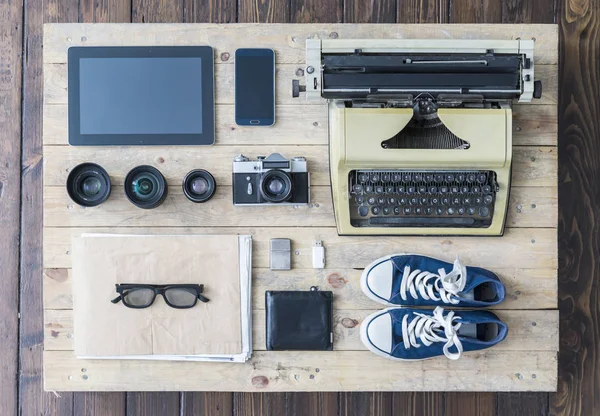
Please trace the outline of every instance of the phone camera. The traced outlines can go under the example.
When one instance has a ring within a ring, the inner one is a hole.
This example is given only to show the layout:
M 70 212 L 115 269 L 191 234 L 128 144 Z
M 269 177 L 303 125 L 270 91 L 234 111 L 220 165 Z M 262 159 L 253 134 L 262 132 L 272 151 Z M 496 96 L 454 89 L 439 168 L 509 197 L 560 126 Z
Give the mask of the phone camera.
M 109 197 L 111 189 L 110 179 L 108 173 L 100 166 L 94 163 L 83 163 L 74 167 L 68 176 L 66 186 L 69 197 L 78 205 L 86 207 L 93 207 L 101 204 Z

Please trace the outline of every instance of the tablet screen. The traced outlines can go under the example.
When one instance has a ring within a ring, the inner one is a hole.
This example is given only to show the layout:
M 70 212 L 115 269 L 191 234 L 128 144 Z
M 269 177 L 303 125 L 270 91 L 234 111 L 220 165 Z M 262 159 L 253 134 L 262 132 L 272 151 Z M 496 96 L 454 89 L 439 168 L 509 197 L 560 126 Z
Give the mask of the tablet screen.
M 74 47 L 69 49 L 69 144 L 76 145 L 167 145 L 194 144 L 201 145 L 214 144 L 213 50 L 209 47 Z
M 80 58 L 80 133 L 84 135 L 107 134 L 202 134 L 202 78 L 201 58 Z

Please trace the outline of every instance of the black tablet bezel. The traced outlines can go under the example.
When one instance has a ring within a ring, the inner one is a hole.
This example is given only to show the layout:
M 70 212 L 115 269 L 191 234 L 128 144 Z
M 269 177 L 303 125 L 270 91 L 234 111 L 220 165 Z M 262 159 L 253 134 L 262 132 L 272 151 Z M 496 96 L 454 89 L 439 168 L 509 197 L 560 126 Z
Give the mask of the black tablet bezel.
M 213 145 L 215 140 L 214 97 L 214 57 L 213 48 L 209 46 L 171 46 L 149 47 L 69 47 L 68 52 L 68 92 L 69 144 L 76 146 L 129 145 Z M 81 135 L 80 130 L 80 84 L 79 63 L 81 58 L 135 58 L 137 57 L 194 57 L 201 58 L 202 108 L 202 118 L 203 132 L 199 134 L 111 134 Z

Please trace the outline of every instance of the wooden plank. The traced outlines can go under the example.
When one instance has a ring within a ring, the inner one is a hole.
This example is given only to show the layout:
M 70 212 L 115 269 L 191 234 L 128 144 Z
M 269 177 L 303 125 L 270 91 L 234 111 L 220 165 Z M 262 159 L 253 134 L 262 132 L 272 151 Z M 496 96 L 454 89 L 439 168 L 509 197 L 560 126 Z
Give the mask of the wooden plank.
M 112 186 L 122 186 L 129 170 L 138 165 L 153 165 L 164 175 L 169 185 L 179 187 L 185 175 L 192 169 L 203 168 L 209 170 L 214 177 L 218 186 L 230 186 L 232 182 L 231 168 L 233 158 L 242 153 L 252 158 L 277 152 L 286 157 L 303 156 L 307 159 L 311 185 L 316 186 L 330 186 L 328 148 L 324 145 L 257 145 L 253 146 L 231 145 L 204 147 L 188 147 L 184 153 L 181 149 L 172 146 L 160 147 L 153 146 L 145 147 L 119 147 L 120 159 L 114 159 L 114 149 L 107 147 L 90 147 L 74 149 L 66 146 L 45 146 L 44 186 L 53 186 L 64 187 L 71 168 L 81 163 L 92 161 L 104 167 L 110 175 Z M 545 146 L 520 146 L 513 149 L 513 168 L 512 187 L 557 187 L 557 153 L 555 147 Z
M 19 400 L 18 413 L 24 415 L 62 415 L 67 416 L 73 414 L 73 393 L 66 392 L 59 395 L 49 392 L 44 392 L 42 386 L 43 360 L 43 331 L 42 286 L 40 280 L 42 273 L 42 196 L 39 191 L 42 187 L 42 99 L 43 95 L 42 58 L 42 28 L 44 22 L 77 22 L 79 9 L 77 0 L 48 0 L 43 2 L 26 0 L 19 5 L 19 9 L 23 9 L 24 24 L 23 31 L 23 54 L 19 53 L 11 56 L 23 58 L 22 89 L 23 87 L 22 107 L 21 202 L 20 277 L 20 316 L 19 345 L 20 349 Z
M 513 391 L 517 390 L 546 391 L 556 389 L 556 352 L 536 351 L 501 351 L 488 350 L 464 355 L 458 364 L 443 357 L 419 362 L 392 362 L 366 351 L 340 351 L 334 354 L 327 352 L 260 351 L 255 353 L 249 364 L 227 363 L 123 361 L 107 360 L 85 360 L 87 380 L 81 376 L 82 360 L 77 359 L 71 351 L 44 351 L 45 364 L 54 370 L 45 374 L 45 389 L 60 391 L 65 390 L 82 391 L 98 389 L 116 391 L 129 389 L 133 384 L 141 391 L 169 388 L 184 391 L 201 389 L 208 391 L 379 391 L 383 390 L 404 391 L 439 391 L 459 389 L 473 391 Z
M 129 23 L 131 20 L 132 4 L 132 0 L 79 0 L 79 21 L 87 23 Z
M 396 23 L 396 14 L 397 0 L 385 0 L 374 2 L 369 2 L 358 0 L 343 0 L 343 19 L 345 23 Z
M 499 310 L 493 312 L 509 326 L 509 332 L 506 340 L 494 347 L 494 351 L 558 351 L 558 311 L 542 311 L 538 310 L 526 311 L 511 311 Z M 334 351 L 367 351 L 359 337 L 359 326 L 365 318 L 378 310 L 347 310 L 335 309 L 333 316 L 334 342 Z M 44 324 L 45 346 L 45 351 L 62 350 L 72 350 L 75 335 L 73 327 L 73 310 L 45 310 Z M 265 325 L 265 310 L 253 309 L 253 351 L 262 351 L 266 350 Z
M 351 392 L 349 393 L 344 393 L 340 395 L 340 403 L 339 416 L 365 415 L 380 416 L 392 414 L 392 393 L 374 392 L 369 393 L 357 392 Z
M 315 101 L 306 101 L 303 97 L 297 98 L 292 97 L 292 80 L 301 78 L 303 63 L 296 64 L 292 63 L 278 64 L 276 68 L 276 103 L 282 105 L 289 105 L 306 106 L 315 105 Z M 45 64 L 44 73 L 44 104 L 67 104 L 68 98 L 68 90 L 67 67 L 66 63 Z M 515 103 L 515 107 L 527 106 L 528 110 L 521 110 L 525 115 L 527 111 L 543 111 L 528 108 L 539 105 L 556 105 L 558 92 L 557 77 L 558 65 L 535 65 L 535 79 L 541 80 L 543 85 L 543 94 L 541 99 L 536 99 L 526 104 Z M 234 65 L 215 65 L 215 104 L 234 104 Z M 556 115 L 552 119 L 547 121 L 556 123 Z M 316 101 L 316 105 L 326 102 L 325 100 Z M 531 120 L 532 116 L 525 119 Z
M 364 268 L 375 259 L 391 253 L 404 252 L 415 252 L 452 261 L 458 253 L 465 264 L 480 265 L 492 270 L 513 264 L 525 269 L 548 268 L 557 268 L 556 237 L 556 230 L 541 228 L 508 228 L 503 237 L 453 237 L 449 236 L 413 237 L 400 236 L 382 237 L 354 236 L 350 238 L 338 236 L 334 228 L 294 228 L 280 227 L 273 229 L 240 227 L 233 229 L 225 227 L 194 228 L 152 227 L 141 228 L 119 227 L 109 228 L 105 227 L 87 228 L 44 228 L 44 267 L 49 268 L 71 268 L 71 237 L 84 233 L 145 234 L 217 234 L 248 233 L 253 236 L 253 267 L 269 268 L 269 239 L 274 238 L 293 238 L 292 268 L 312 268 L 312 247 L 315 240 L 322 240 L 327 251 L 326 262 L 328 268 Z M 473 246 L 475 240 L 478 244 Z
M 2 234 L 0 241 L 0 278 L 4 290 L 0 291 L 0 367 L 2 375 L 0 379 L 0 414 L 16 414 L 18 409 L 19 345 L 19 243 L 21 227 L 20 221 L 21 153 L 21 109 L 22 89 L 21 85 L 23 40 L 22 36 L 23 24 L 23 5 L 16 1 L 0 2 L 0 15 L 2 19 L 0 26 L 0 109 L 0 129 L 2 136 L 0 143 L 0 227 Z
M 233 394 L 224 392 L 209 392 L 205 393 L 195 392 L 186 392 L 182 393 L 181 406 L 182 411 L 181 416 L 187 416 L 208 415 L 215 416 L 233 416 Z
M 333 290 L 337 309 L 376 309 L 381 305 L 363 295 L 360 286 L 360 276 L 363 270 L 351 269 L 335 269 L 329 268 L 321 270 L 305 269 L 295 269 L 288 271 L 275 271 L 257 268 L 253 269 L 253 309 L 264 309 L 264 291 L 269 290 L 306 290 L 315 285 L 324 290 Z M 556 269 L 493 269 L 505 285 L 507 294 L 505 300 L 499 307 L 503 309 L 557 309 L 557 274 Z M 71 269 L 44 269 L 44 309 L 72 309 Z
M 500 23 L 502 20 L 502 7 L 501 2 L 485 0 L 451 0 L 450 15 L 450 22 L 463 24 L 468 23 Z
M 315 393 L 295 392 L 293 393 L 286 393 L 286 414 L 290 416 L 295 416 L 334 415 L 339 415 L 338 393 Z
M 203 23 L 207 22 L 224 23 L 236 23 L 236 4 L 235 0 L 183 0 L 183 22 L 188 23 Z
M 241 416 L 281 415 L 285 414 L 286 404 L 286 398 L 284 393 L 235 393 L 234 398 L 234 416 Z M 257 385 L 262 380 L 257 380 Z
M 289 21 L 290 9 L 289 0 L 282 1 L 248 0 L 240 0 L 238 3 L 238 22 L 243 23 L 285 23 Z
M 516 1 L 502 2 L 502 23 L 555 23 L 556 2 L 545 0 L 522 0 L 520 1 Z
M 216 144 L 220 145 L 222 143 L 243 145 L 246 153 L 255 145 L 263 143 L 296 145 L 297 144 L 327 144 L 327 111 L 319 106 L 277 106 L 277 128 L 270 130 L 269 136 L 265 135 L 263 130 L 255 127 L 236 125 L 234 119 L 234 105 L 216 105 Z M 44 144 L 68 144 L 67 121 L 67 105 L 50 105 L 44 107 Z M 211 147 L 201 146 L 188 149 L 210 151 Z M 168 149 L 168 146 L 162 146 L 156 150 Z
M 596 179 L 600 174 L 600 143 L 598 139 L 600 130 L 599 103 L 597 91 L 600 84 L 600 72 L 597 67 L 600 56 L 600 40 L 597 35 L 600 18 L 600 1 L 594 0 L 578 6 L 574 3 L 562 3 L 557 15 L 561 30 L 560 63 L 559 81 L 561 86 L 558 123 L 560 135 L 559 145 L 560 157 L 559 163 L 560 173 L 559 189 L 561 194 L 559 217 L 559 249 L 562 259 L 559 266 L 559 306 L 561 310 L 560 326 L 562 330 L 561 349 L 559 356 L 560 379 L 558 393 L 550 395 L 550 414 L 561 415 L 598 414 L 600 410 L 600 335 L 600 287 L 599 283 L 600 269 L 600 226 L 600 189 Z
M 73 400 L 73 414 L 79 416 L 117 416 L 126 414 L 126 394 L 122 393 L 87 392 L 85 393 L 75 393 Z
M 548 393 L 538 393 L 524 392 L 522 393 L 510 393 L 512 394 L 500 393 L 497 396 L 497 416 L 528 415 L 545 415 L 549 414 L 548 403 Z
M 448 23 L 448 11 L 449 1 L 427 0 L 398 0 L 397 9 L 397 23 Z
M 410 393 L 394 393 L 392 399 L 392 414 L 395 415 L 397 414 L 409 416 L 419 416 L 423 415 L 434 416 L 444 416 L 444 407 L 445 395 L 448 393 L 430 392 L 412 392 Z M 469 395 L 474 393 L 465 393 Z
M 408 25 L 382 24 L 375 25 L 347 24 L 326 24 L 292 25 L 272 24 L 267 27 L 254 24 L 221 25 L 215 24 L 191 25 L 102 25 L 71 24 L 65 25 L 45 25 L 45 34 L 44 63 L 66 63 L 66 50 L 69 46 L 86 45 L 141 45 L 208 44 L 214 47 L 217 58 L 225 52 L 231 53 L 227 65 L 232 63 L 234 49 L 242 47 L 270 47 L 276 49 L 277 63 L 300 63 L 305 61 L 305 40 L 309 37 L 318 36 L 327 38 L 331 35 L 340 38 L 399 38 L 492 39 L 537 38 L 534 60 L 536 64 L 557 64 L 557 27 L 552 25 L 442 25 L 430 24 Z M 304 7 L 305 12 L 300 9 L 300 13 L 313 13 Z M 216 64 L 222 62 L 218 58 Z M 320 4 L 315 0 L 313 4 Z
M 176 415 L 180 415 L 180 393 L 174 392 L 131 392 L 127 393 L 126 406 L 126 415 L 131 416 L 136 415 L 153 416 Z M 127 388 L 122 390 L 127 390 Z
M 290 23 L 338 23 L 342 22 L 343 14 L 343 2 L 334 0 L 290 0 Z
M 146 0 L 132 0 L 131 15 L 131 21 L 134 23 L 172 23 L 183 22 L 183 1 Z
M 446 393 L 445 402 L 445 416 L 468 416 L 472 415 L 477 416 L 496 416 L 497 401 L 495 393 L 475 393 L 471 394 L 467 393 L 452 393 Z M 514 412 L 513 415 L 520 414 L 524 415 L 527 414 L 531 415 L 534 413 L 520 413 Z M 509 394 L 513 395 L 514 393 Z
M 277 128 L 272 130 L 270 135 L 265 136 L 262 129 L 234 125 L 234 105 L 216 105 L 216 145 L 211 147 L 198 147 L 189 149 L 201 153 L 210 152 L 212 148 L 224 145 L 243 145 L 246 151 L 256 145 L 328 145 L 327 120 L 327 112 L 324 107 L 314 106 L 278 105 L 276 109 L 277 113 Z M 546 145 L 555 146 L 557 139 L 556 110 L 553 106 L 515 106 L 513 110 L 513 139 L 515 146 L 512 150 L 516 150 L 521 145 Z M 68 145 L 67 105 L 49 105 L 44 107 L 44 145 Z M 77 147 L 75 154 L 81 152 L 102 151 L 101 148 L 87 149 Z M 174 149 L 173 147 L 165 146 L 153 151 Z M 136 147 L 135 151 L 152 148 Z
M 296 206 L 259 206 L 237 207 L 232 204 L 232 186 L 218 186 L 215 195 L 207 204 L 196 204 L 187 200 L 181 188 L 181 183 L 169 187 L 167 198 L 162 205 L 152 210 L 138 210 L 127 200 L 122 186 L 112 186 L 110 199 L 98 207 L 87 208 L 76 205 L 69 197 L 64 187 L 46 187 L 44 191 L 45 208 L 44 215 L 44 223 L 46 227 L 83 226 L 130 226 L 144 226 L 148 225 L 177 227 L 182 226 L 262 226 L 266 227 L 291 226 L 308 226 L 335 227 L 330 187 L 326 186 L 311 186 L 311 204 Z M 557 219 L 557 201 L 556 188 L 526 187 L 515 187 L 511 193 L 506 227 L 538 227 L 555 228 Z

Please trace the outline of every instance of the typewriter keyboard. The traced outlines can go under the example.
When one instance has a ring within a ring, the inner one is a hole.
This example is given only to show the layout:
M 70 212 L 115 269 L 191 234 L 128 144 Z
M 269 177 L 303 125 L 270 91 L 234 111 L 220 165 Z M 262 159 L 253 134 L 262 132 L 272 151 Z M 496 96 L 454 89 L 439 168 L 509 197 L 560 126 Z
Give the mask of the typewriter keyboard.
M 358 227 L 487 227 L 491 225 L 496 195 L 498 188 L 495 171 L 456 171 L 354 170 L 349 175 L 351 225 Z

